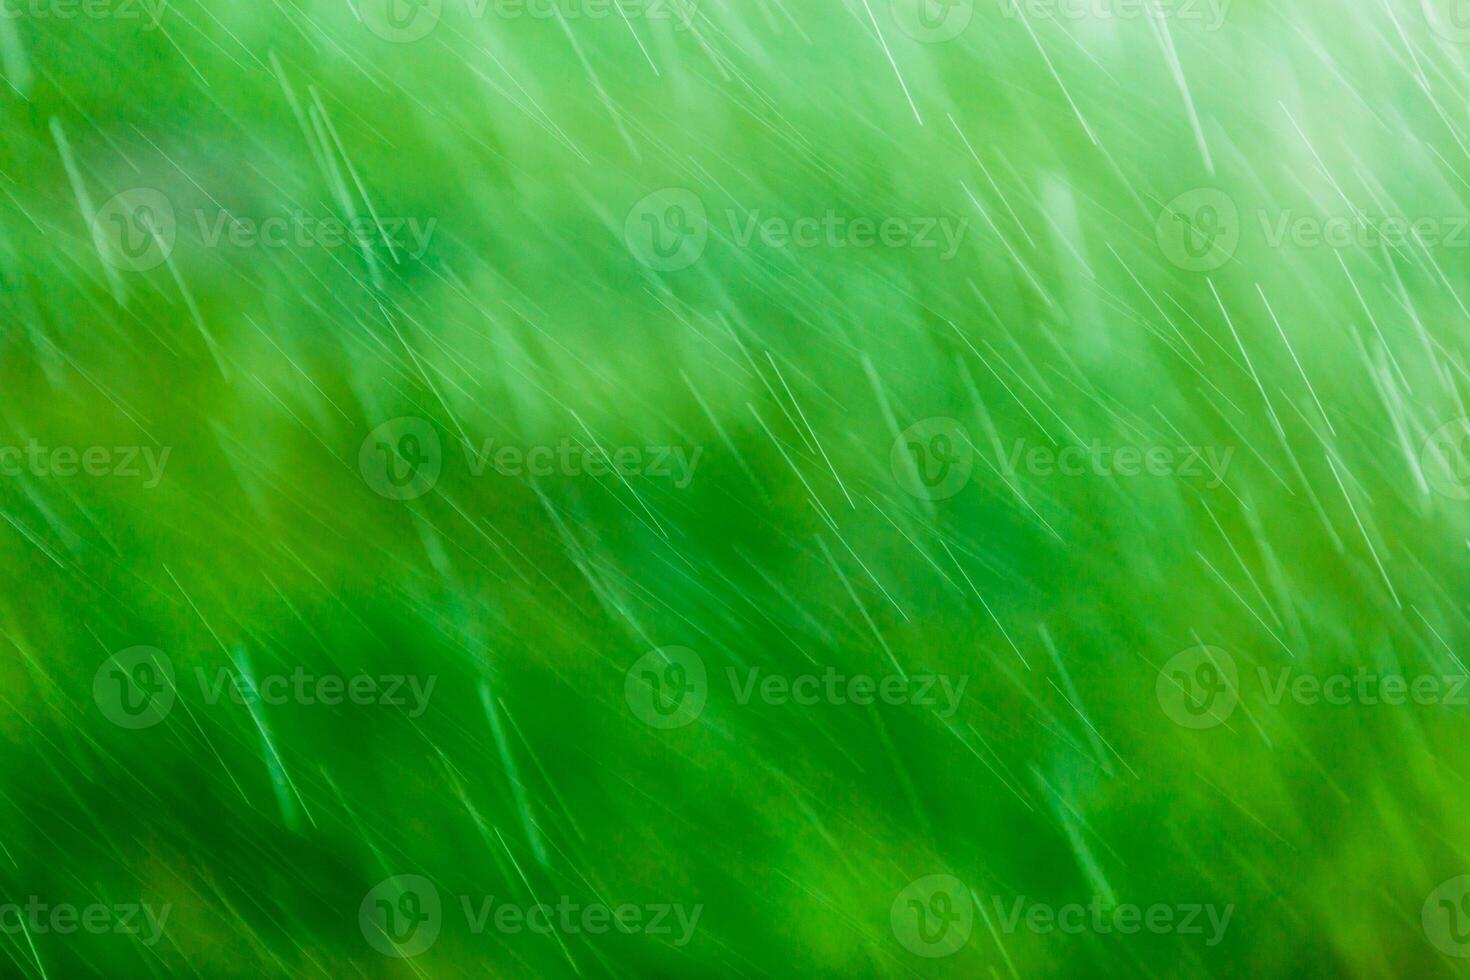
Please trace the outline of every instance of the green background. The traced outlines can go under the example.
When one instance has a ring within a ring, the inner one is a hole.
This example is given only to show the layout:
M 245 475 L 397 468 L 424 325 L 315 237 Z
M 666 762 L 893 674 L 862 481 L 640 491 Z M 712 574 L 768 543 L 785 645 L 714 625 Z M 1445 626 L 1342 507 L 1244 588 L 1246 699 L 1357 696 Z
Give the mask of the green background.
M 1420 909 L 1439 883 L 1468 872 L 1464 706 L 1270 703 L 1258 673 L 1463 675 L 1470 503 L 1432 488 L 1465 472 L 1424 447 L 1431 432 L 1465 415 L 1466 243 L 1271 244 L 1279 217 L 1464 220 L 1469 50 L 1443 38 L 1419 4 L 1231 4 L 1217 31 L 1188 16 L 1022 16 L 982 1 L 958 38 L 920 44 L 881 0 L 704 0 L 691 31 L 648 18 L 474 17 L 456 0 L 420 41 L 385 41 L 339 2 L 174 2 L 154 31 L 127 17 L 22 17 L 0 23 L 5 123 L 0 145 L 0 425 L 5 445 L 170 447 L 162 481 L 27 473 L 2 479 L 0 874 L 5 901 L 171 903 L 165 938 L 0 933 L 10 971 L 27 976 L 1436 976 L 1466 969 L 1434 948 Z M 694 938 L 473 933 L 458 914 L 456 896 L 703 905 Z M 422 716 L 385 706 L 207 704 L 193 678 L 248 662 L 255 672 L 437 676 Z M 953 718 L 919 706 L 736 703 L 725 671 L 883 673 L 968 677 Z M 208 245 L 195 215 L 351 217 L 352 209 L 437 223 L 421 259 L 353 247 Z M 705 447 L 694 479 L 474 476 L 464 454 L 471 444 Z M 742 246 L 728 232 L 726 213 L 968 219 L 961 249 Z M 991 902 L 1089 903 L 1096 894 L 1118 903 L 1234 905 L 1227 936 L 1003 932 Z M 1234 450 L 1225 479 L 1004 471 L 1017 440 L 1029 446 L 1204 446 Z M 179 215 L 169 263 L 141 273 L 113 270 L 99 253 L 90 213 L 116 193 L 141 186 L 164 193 Z M 708 247 L 688 269 L 658 273 L 640 264 L 623 235 L 630 208 L 664 187 L 692 190 L 711 215 Z M 110 723 L 93 697 L 93 677 L 113 653 L 142 644 L 164 650 L 178 672 L 177 703 L 160 724 L 133 731 Z M 383 956 L 365 940 L 358 905 L 384 878 L 422 874 L 446 900 L 439 940 L 412 960 Z M 709 669 L 709 703 L 693 725 L 657 731 L 629 710 L 624 672 L 652 649 L 694 649 Z M 954 874 L 974 893 L 974 933 L 951 957 L 916 957 L 894 932 L 889 909 L 913 879 Z M 442 476 L 429 494 L 404 502 L 375 493 L 358 465 L 369 432 L 400 416 L 426 419 L 442 439 Z M 1157 678 L 1169 658 L 1206 643 L 1239 666 L 1239 705 L 1222 725 L 1194 731 L 1171 720 Z M 890 462 L 899 433 L 933 416 L 954 419 L 975 443 L 971 481 L 946 500 L 916 498 Z M 1239 244 L 1205 273 L 1169 261 L 1170 201 L 1205 187 L 1235 206 Z

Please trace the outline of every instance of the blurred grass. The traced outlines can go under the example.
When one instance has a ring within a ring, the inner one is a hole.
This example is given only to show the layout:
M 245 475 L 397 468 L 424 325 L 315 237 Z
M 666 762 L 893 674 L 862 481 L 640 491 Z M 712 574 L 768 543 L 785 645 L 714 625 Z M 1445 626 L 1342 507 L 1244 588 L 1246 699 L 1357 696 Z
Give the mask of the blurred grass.
M 1466 64 L 1408 1 L 1368 7 L 1231 5 L 1221 31 L 1095 18 L 1024 23 L 984 4 L 959 39 L 924 46 L 899 32 L 885 4 L 701 4 L 698 36 L 652 22 L 473 19 L 451 0 L 436 31 L 412 45 L 375 38 L 344 4 L 175 3 L 154 32 L 120 20 L 15 20 L 0 160 L 0 299 L 5 319 L 0 443 L 172 447 L 163 482 L 27 476 L 0 481 L 4 532 L 3 895 L 174 904 L 157 947 L 114 936 L 4 935 L 11 968 L 25 976 L 494 975 L 1431 976 L 1464 968 L 1426 944 L 1418 910 L 1436 884 L 1465 871 L 1463 708 L 1268 704 L 1252 684 L 1226 727 L 1188 732 L 1159 710 L 1154 679 L 1169 657 L 1202 641 L 1229 650 L 1242 670 L 1462 672 L 1467 505 L 1421 488 L 1414 471 L 1427 434 L 1464 414 L 1464 251 L 1268 247 L 1256 213 L 1464 215 Z M 384 958 L 363 941 L 357 908 L 370 887 L 396 873 L 428 876 L 442 894 L 704 904 L 699 930 L 684 948 L 646 936 L 473 935 L 459 923 L 413 961 Z M 954 957 L 924 961 L 895 941 L 888 909 L 910 880 L 955 873 L 977 894 L 1085 904 L 1103 881 L 1119 901 L 1233 903 L 1229 935 L 1213 948 L 1190 936 L 975 934 Z M 715 693 L 696 725 L 653 732 L 623 702 L 626 667 L 664 644 L 697 649 L 717 683 L 727 668 L 943 671 L 972 679 L 954 720 L 914 707 L 740 705 Z M 640 267 L 621 237 L 629 207 L 665 186 L 693 189 L 711 212 L 950 216 L 970 223 L 953 262 L 926 251 L 742 248 L 715 229 L 698 264 L 664 275 Z M 192 213 L 347 215 L 313 149 L 311 106 L 330 122 L 378 213 L 438 222 L 421 262 L 351 249 L 205 247 Z M 246 708 L 200 703 L 192 671 L 226 668 L 242 650 L 257 670 L 436 674 L 440 682 L 423 718 L 381 707 L 266 706 L 271 747 Z M 606 444 L 706 446 L 694 483 L 471 476 L 456 435 L 531 446 L 591 434 Z M 1235 447 L 1223 488 L 1186 478 L 996 477 L 1011 442 L 1063 446 L 1075 435 L 1111 443 Z M 63 131 L 93 206 L 132 186 L 164 191 L 181 215 L 170 266 L 108 280 L 54 136 Z M 141 643 L 166 650 L 180 674 L 180 706 L 154 729 L 119 730 L 92 703 L 92 677 L 109 654 Z M 402 503 L 373 494 L 356 466 L 364 436 L 400 415 L 431 419 L 446 444 L 444 474 L 430 495 Z M 888 465 L 897 432 L 934 415 L 961 420 L 983 457 L 962 494 L 933 504 L 906 495 Z M 1200 186 L 1224 190 L 1241 211 L 1241 243 L 1230 261 L 1206 276 L 1171 265 L 1154 235 L 1165 203 Z M 508 750 L 498 748 L 482 692 L 501 710 Z

